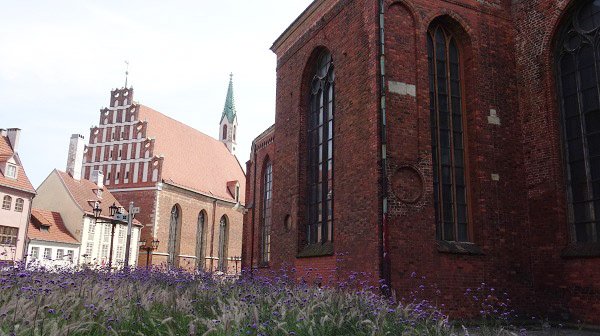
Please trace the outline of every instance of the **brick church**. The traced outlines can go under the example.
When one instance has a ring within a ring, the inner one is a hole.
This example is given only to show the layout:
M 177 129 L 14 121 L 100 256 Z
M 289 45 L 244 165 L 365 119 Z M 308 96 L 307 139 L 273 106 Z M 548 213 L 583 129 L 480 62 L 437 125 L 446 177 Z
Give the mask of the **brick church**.
M 314 0 L 270 47 L 277 56 L 277 88 L 275 124 L 255 139 L 247 167 L 246 198 L 249 210 L 244 219 L 243 267 L 255 274 L 285 266 L 296 268 L 298 276 L 319 284 L 319 277 L 343 282 L 352 271 L 365 272 L 373 283 L 383 278 L 401 296 L 416 288 L 412 272 L 423 278 L 427 288 L 438 287 L 439 293 L 430 293 L 453 317 L 468 317 L 476 313 L 465 297 L 466 290 L 482 283 L 509 292 L 516 310 L 525 314 L 540 314 L 554 319 L 600 324 L 600 31 L 600 2 L 596 0 Z
M 141 211 L 136 217 L 142 224 L 141 237 L 149 247 L 152 240 L 159 240 L 157 250 L 140 250 L 138 265 L 145 266 L 148 260 L 153 265 L 235 273 L 241 270 L 240 262 L 245 188 L 245 175 L 235 155 L 237 124 L 237 117 L 233 95 L 233 84 L 231 78 L 219 127 L 220 132 L 219 139 L 215 139 L 165 115 L 133 100 L 133 88 L 112 89 L 110 97 L 110 106 L 100 111 L 99 125 L 91 128 L 89 142 L 84 156 L 83 175 L 86 179 L 97 180 L 99 175 L 104 179 L 104 185 L 120 203 L 126 205 L 133 201 Z

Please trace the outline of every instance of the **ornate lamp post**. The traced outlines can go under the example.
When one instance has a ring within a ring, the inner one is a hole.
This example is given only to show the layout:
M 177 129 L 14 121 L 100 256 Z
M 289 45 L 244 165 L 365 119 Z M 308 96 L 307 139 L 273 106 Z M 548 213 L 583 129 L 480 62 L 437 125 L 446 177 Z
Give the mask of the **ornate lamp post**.
M 111 239 L 109 255 L 109 260 L 108 265 L 109 269 L 112 269 L 112 260 L 114 240 L 114 236 L 115 228 L 117 224 L 122 223 L 122 220 L 118 219 L 116 215 L 121 215 L 123 210 L 114 203 L 109 207 L 109 214 L 111 219 L 109 223 L 112 225 L 111 232 Z M 102 210 L 100 207 L 97 201 L 93 210 L 94 216 L 97 220 L 100 216 Z
M 158 248 L 159 244 L 160 243 L 158 239 L 152 239 L 154 240 L 147 239 L 146 241 L 142 240 L 139 242 L 140 246 L 140 248 L 146 251 L 147 258 L 146 263 L 146 268 L 148 269 L 150 265 L 150 257 L 151 251 L 155 250 Z

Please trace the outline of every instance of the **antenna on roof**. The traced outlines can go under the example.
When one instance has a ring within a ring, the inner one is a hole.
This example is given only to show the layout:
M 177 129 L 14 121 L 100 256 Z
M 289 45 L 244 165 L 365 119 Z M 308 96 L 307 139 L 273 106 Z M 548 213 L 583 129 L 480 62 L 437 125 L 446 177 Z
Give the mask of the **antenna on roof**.
M 125 77 L 125 88 L 127 88 L 128 75 L 128 71 L 129 63 L 126 59 L 125 62 L 126 66 Z

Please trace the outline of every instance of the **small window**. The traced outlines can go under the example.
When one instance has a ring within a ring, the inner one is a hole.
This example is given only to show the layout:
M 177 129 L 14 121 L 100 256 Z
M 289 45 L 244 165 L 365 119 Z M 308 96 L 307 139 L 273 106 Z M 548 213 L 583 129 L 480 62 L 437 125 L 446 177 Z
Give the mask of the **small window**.
M 59 260 L 63 260 L 64 254 L 64 249 L 57 249 L 57 254 L 56 259 Z
M 18 212 L 23 212 L 24 204 L 24 200 L 21 198 L 17 198 L 15 204 L 15 211 Z
M 67 257 L 68 257 L 67 259 L 71 262 L 73 262 L 74 258 L 74 250 L 67 250 Z
M 48 260 L 52 259 L 51 258 L 52 249 L 50 248 L 44 248 L 44 259 Z
M 235 194 L 235 199 L 238 203 L 240 199 L 240 189 L 239 185 L 236 185 Z
M 2 209 L 6 210 L 10 210 L 11 209 L 12 199 L 10 196 L 6 195 L 5 195 L 3 199 L 3 202 Z
M 223 126 L 222 134 L 222 138 L 223 140 L 227 139 L 227 126 L 225 123 Z
M 32 246 L 30 255 L 31 259 L 38 259 L 39 257 L 39 247 L 33 247 Z
M 16 178 L 17 174 L 17 170 L 16 165 L 11 164 L 7 164 L 6 176 L 10 178 Z
M 3 245 L 16 246 L 18 233 L 18 228 L 5 226 L 0 226 L 0 245 Z
M 43 226 L 40 226 L 40 231 L 43 232 L 47 232 L 45 233 L 49 232 L 49 226 L 45 225 L 41 225 Z

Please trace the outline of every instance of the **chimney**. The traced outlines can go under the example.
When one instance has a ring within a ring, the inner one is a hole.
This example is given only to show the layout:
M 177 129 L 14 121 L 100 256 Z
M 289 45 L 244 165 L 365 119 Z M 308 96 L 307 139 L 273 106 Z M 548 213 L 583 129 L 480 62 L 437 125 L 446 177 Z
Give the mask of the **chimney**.
M 98 187 L 98 189 L 103 189 L 104 183 L 103 185 L 104 176 L 102 171 L 100 170 L 93 170 L 91 176 L 91 181 L 95 183 Z
M 77 134 L 73 134 L 71 137 L 70 142 L 66 170 L 68 174 L 76 180 L 80 180 L 81 178 L 83 161 L 84 143 L 84 136 Z
M 13 150 L 13 152 L 17 152 L 18 145 L 19 141 L 20 133 L 21 130 L 18 128 L 10 128 L 6 130 L 6 135 L 8 138 L 10 142 L 10 144 Z

